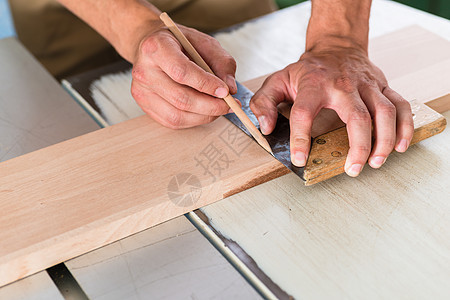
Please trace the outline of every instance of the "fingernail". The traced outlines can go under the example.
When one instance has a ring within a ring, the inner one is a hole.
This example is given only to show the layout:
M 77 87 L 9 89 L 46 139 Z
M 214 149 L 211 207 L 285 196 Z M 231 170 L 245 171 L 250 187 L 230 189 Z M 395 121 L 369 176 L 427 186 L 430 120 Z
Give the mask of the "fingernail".
M 346 170 L 346 172 L 349 176 L 354 177 L 358 176 L 359 175 L 361 171 L 363 166 L 360 164 L 352 164 L 351 167 Z
M 386 161 L 386 157 L 380 156 L 374 156 L 376 157 L 372 157 L 370 161 L 370 165 L 374 168 L 378 168 L 382 166 L 385 162 Z
M 231 90 L 236 91 L 237 91 L 237 87 L 235 79 L 232 75 L 228 75 L 226 78 L 226 82 L 228 86 L 229 86 Z
M 220 87 L 216 89 L 215 93 L 216 97 L 221 98 L 225 98 L 228 94 L 228 90 L 222 87 Z
M 265 116 L 260 116 L 258 119 L 258 120 L 260 127 L 261 130 L 263 134 L 266 134 L 267 130 L 267 121 Z
M 397 150 L 395 151 L 401 152 L 405 152 L 407 150 L 408 146 L 408 140 L 404 139 L 402 139 L 398 144 L 395 149 Z
M 306 155 L 302 152 L 295 152 L 292 158 L 292 162 L 295 166 L 300 167 L 305 166 L 306 164 Z

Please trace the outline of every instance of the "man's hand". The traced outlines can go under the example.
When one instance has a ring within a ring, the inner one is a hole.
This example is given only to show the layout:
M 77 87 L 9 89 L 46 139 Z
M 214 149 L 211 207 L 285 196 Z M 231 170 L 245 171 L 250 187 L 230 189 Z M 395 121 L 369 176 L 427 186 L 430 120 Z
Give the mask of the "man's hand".
M 298 166 L 304 166 L 309 152 L 312 123 L 315 117 L 322 108 L 329 108 L 335 110 L 339 116 L 347 125 L 350 147 L 345 167 L 347 174 L 351 176 L 358 176 L 369 157 L 369 163 L 373 168 L 378 168 L 383 164 L 393 148 L 400 152 L 406 151 L 413 135 L 413 121 L 409 103 L 389 87 L 383 73 L 369 61 L 365 52 L 356 48 L 330 46 L 308 51 L 302 55 L 299 61 L 272 75 L 264 83 L 262 87 L 254 96 L 251 102 L 251 108 L 260 121 L 261 129 L 264 134 L 269 134 L 275 127 L 277 115 L 277 105 L 283 101 L 293 102 L 290 118 L 291 136 L 291 161 Z M 372 120 L 373 126 L 374 145 L 371 149 L 372 133 Z
M 236 64 L 233 58 L 226 52 L 214 38 L 190 28 L 179 26 L 183 32 L 217 76 L 209 74 L 191 61 L 182 48 L 180 44 L 159 19 L 160 11 L 146 0 L 121 0 L 109 1 L 87 0 L 58 0 L 65 6 L 89 24 L 111 43 L 121 56 L 133 64 L 132 95 L 144 111 L 158 122 L 170 128 L 185 128 L 210 122 L 219 116 L 227 113 L 230 109 L 222 99 L 229 93 L 236 93 L 237 89 L 234 77 L 236 68 Z
M 277 115 L 277 104 L 283 101 L 293 102 L 290 118 L 291 136 L 291 159 L 294 165 L 305 166 L 309 151 L 312 122 L 322 108 L 334 109 L 347 126 L 350 147 L 345 166 L 346 173 L 351 176 L 358 176 L 367 160 L 372 167 L 378 168 L 383 164 L 393 148 L 400 152 L 406 151 L 413 135 L 413 121 L 409 103 L 389 87 L 383 73 L 368 60 L 368 35 L 371 0 L 354 1 L 350 0 L 312 0 L 312 9 L 306 37 L 306 51 L 297 62 L 276 73 L 267 79 L 260 90 L 254 96 L 251 103 L 251 108 L 259 120 L 263 133 L 268 134 L 274 129 Z M 373 129 L 374 145 L 372 149 L 372 124 Z
M 185 27 L 179 26 L 183 32 L 217 76 L 211 75 L 192 62 L 183 50 L 181 45 L 167 29 L 162 28 L 157 30 L 144 38 L 139 47 L 132 73 L 133 80 L 131 90 L 133 97 L 145 112 L 158 122 L 167 127 L 175 129 L 190 127 L 207 123 L 212 121 L 221 115 L 228 113 L 229 108 L 223 99 L 229 92 L 236 93 L 237 89 L 234 77 L 236 66 L 234 59 L 225 51 L 215 39 L 196 30 Z

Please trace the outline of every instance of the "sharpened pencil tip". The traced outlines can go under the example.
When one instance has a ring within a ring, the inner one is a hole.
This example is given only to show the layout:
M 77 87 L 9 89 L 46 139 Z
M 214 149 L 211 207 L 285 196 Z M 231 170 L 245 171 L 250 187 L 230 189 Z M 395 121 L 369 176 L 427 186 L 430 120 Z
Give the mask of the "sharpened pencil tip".
M 274 156 L 273 152 L 269 144 L 265 138 L 261 138 L 258 142 L 265 150 Z

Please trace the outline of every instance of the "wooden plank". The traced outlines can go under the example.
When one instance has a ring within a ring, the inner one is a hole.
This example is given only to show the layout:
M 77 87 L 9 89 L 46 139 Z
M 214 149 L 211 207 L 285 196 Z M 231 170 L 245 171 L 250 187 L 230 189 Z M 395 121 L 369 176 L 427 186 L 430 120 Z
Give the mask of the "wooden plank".
M 205 205 L 286 173 L 285 167 L 224 118 L 210 124 L 192 129 L 174 131 L 161 126 L 146 116 L 144 116 L 3 162 L 0 166 L 0 207 L 4 213 L 0 217 L 0 226 L 5 229 L 0 232 L 0 284 L 4 284 L 84 253 Z M 188 179 L 188 185 L 178 181 Z

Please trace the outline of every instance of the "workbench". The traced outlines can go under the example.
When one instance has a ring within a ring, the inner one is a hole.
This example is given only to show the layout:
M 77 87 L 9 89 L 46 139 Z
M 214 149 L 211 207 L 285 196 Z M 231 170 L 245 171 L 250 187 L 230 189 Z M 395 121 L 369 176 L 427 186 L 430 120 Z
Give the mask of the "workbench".
M 249 283 L 264 297 L 295 298 L 356 298 L 445 299 L 449 297 L 450 259 L 449 230 L 450 164 L 446 154 L 450 151 L 448 129 L 442 134 L 413 147 L 405 155 L 393 154 L 380 171 L 367 169 L 355 180 L 343 175 L 313 187 L 302 187 L 295 176 L 289 174 L 167 222 L 64 263 L 89 298 L 143 298 L 151 294 L 153 298 L 186 297 L 205 299 L 214 298 L 259 298 Z M 65 86 L 93 118 L 89 117 L 21 48 L 14 39 L 1 40 L 1 57 L 15 57 L 2 74 L 2 82 L 12 82 L 8 78 L 25 78 L 30 85 L 27 89 L 11 84 L 4 85 L 0 91 L 2 111 L 0 160 L 4 160 L 98 128 L 93 119 L 102 127 L 117 123 L 142 113 L 132 103 L 127 89 L 118 97 L 100 89 L 112 82 L 126 85 L 129 73 L 110 74 L 107 68 L 94 90 L 98 90 L 115 105 L 106 106 L 97 96 L 97 111 L 91 107 L 76 86 L 74 79 L 65 82 Z M 238 64 L 237 79 L 242 82 L 277 70 L 296 60 L 303 51 L 310 3 L 304 3 L 246 23 L 215 35 L 225 49 L 234 56 Z M 418 25 L 450 41 L 450 22 L 392 2 L 379 0 L 373 3 L 370 38 L 375 38 L 410 25 Z M 60 296 L 47 274 L 42 272 L 0 289 L 0 298 L 56 298 Z M 11 102 L 12 96 L 22 102 Z

